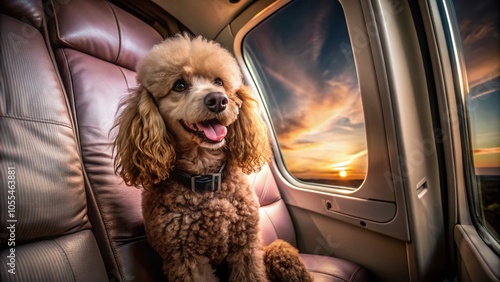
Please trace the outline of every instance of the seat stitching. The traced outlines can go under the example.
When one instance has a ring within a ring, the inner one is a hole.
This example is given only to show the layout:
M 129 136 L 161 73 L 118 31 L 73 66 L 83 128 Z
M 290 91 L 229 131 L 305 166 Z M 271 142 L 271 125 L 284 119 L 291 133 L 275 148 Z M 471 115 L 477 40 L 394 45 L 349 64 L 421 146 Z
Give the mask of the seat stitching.
M 358 266 L 353 273 L 349 279 L 349 281 L 354 281 L 354 279 L 357 274 L 361 269 L 361 268 L 362 267 Z
M 52 12 L 54 19 L 54 23 L 56 31 L 57 37 L 57 39 L 65 43 L 67 43 L 62 37 L 61 35 L 59 23 L 59 19 L 57 14 L 56 9 L 53 3 L 51 3 Z
M 89 193 L 92 193 L 96 203 L 97 207 L 96 207 L 101 219 L 104 226 L 104 230 L 106 238 L 105 239 L 110 246 L 113 257 L 115 263 L 118 268 L 118 275 L 124 278 L 123 267 L 119 254 L 118 256 L 117 242 L 112 239 L 111 232 L 111 225 L 108 221 L 105 215 L 104 206 L 101 201 L 99 193 L 96 192 L 94 188 L 96 186 L 94 181 L 89 177 L 87 173 L 88 169 L 87 167 L 87 163 L 84 156 L 82 154 L 82 160 L 84 171 L 84 177 L 86 182 L 85 186 L 89 188 Z M 115 269 L 110 270 L 115 272 Z
M 129 85 L 128 81 L 123 71 L 123 68 L 120 66 L 116 65 L 118 68 L 120 72 L 121 73 L 126 85 L 128 91 L 131 91 L 131 89 Z
M 77 281 L 76 279 L 75 272 L 71 263 L 68 257 L 66 250 L 63 248 L 62 247 L 57 240 L 53 239 L 52 241 L 57 244 L 65 257 L 68 264 L 71 270 L 71 272 L 73 276 L 73 281 Z
M 63 67 L 67 68 L 69 84 L 70 84 L 70 88 L 66 89 L 66 85 L 60 75 L 60 71 L 57 67 L 58 74 L 60 78 L 63 89 L 66 93 L 65 98 L 67 105 L 67 109 L 69 112 L 70 118 L 73 123 L 74 129 L 73 129 L 76 136 L 76 142 L 79 150 L 80 156 L 81 154 L 80 133 L 79 126 L 76 109 L 76 99 L 74 86 L 73 79 L 73 73 L 68 57 L 66 49 L 62 48 L 58 50 L 63 55 L 64 63 Z M 72 101 L 67 101 L 70 100 Z
M 72 129 L 72 127 L 68 124 L 61 122 L 51 120 L 35 118 L 31 117 L 21 116 L 14 116 L 2 114 L 0 114 L 0 117 L 18 120 L 24 121 L 28 121 L 41 123 L 57 125 L 66 127 Z
M 267 171 L 265 177 L 266 177 L 264 182 L 264 186 L 262 190 L 261 196 L 265 196 L 267 192 L 268 189 L 269 175 Z
M 118 35 L 119 42 L 117 55 L 113 63 L 116 64 L 117 64 L 118 61 L 121 54 L 122 46 L 122 33 L 119 21 L 115 10 L 111 4 L 112 3 L 106 2 L 111 9 L 112 12 L 115 19 L 116 25 L 117 25 Z
M 254 175 L 250 175 L 247 179 L 249 178 L 250 182 L 251 182 L 250 185 L 253 189 L 255 192 L 255 188 L 254 189 L 253 187 L 255 187 L 255 182 L 256 184 L 257 178 L 257 174 L 252 174 Z M 260 201 L 262 194 L 262 190 L 261 192 L 258 196 L 257 194 L 259 201 L 259 207 L 260 205 Z
M 278 234 L 277 229 L 271 217 L 268 212 L 264 209 L 262 209 L 262 210 L 266 215 L 271 223 L 271 224 L 273 227 L 273 228 L 275 231 L 277 237 L 280 238 Z
M 271 173 L 272 173 L 269 169 L 266 173 L 265 177 L 266 177 L 264 184 L 264 189 L 263 187 L 262 192 L 259 198 L 262 196 L 265 196 L 267 192 L 269 189 L 269 184 L 271 177 Z M 277 197 L 272 200 L 267 204 L 264 206 L 267 206 L 275 203 L 281 200 L 281 196 L 279 192 L 277 196 Z

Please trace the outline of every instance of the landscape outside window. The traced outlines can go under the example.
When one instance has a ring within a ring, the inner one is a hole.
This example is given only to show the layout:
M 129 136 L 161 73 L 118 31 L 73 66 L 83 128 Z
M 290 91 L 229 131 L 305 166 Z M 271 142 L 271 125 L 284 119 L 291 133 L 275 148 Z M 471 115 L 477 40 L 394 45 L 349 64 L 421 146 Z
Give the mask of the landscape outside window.
M 362 103 L 351 46 L 344 15 L 341 5 L 336 1 L 327 0 L 319 1 L 302 0 L 292 2 L 264 21 L 248 33 L 244 41 L 244 56 L 253 72 L 254 78 L 263 91 L 286 168 L 297 179 L 308 182 L 358 188 L 366 178 L 367 164 L 367 153 L 365 126 Z
M 468 115 L 475 170 L 480 208 L 482 212 L 482 224 L 486 226 L 494 237 L 500 242 L 500 110 L 500 17 L 498 0 L 486 0 L 475 3 L 466 0 L 455 0 L 454 2 L 462 43 L 469 87 L 469 92 L 466 97 L 466 106 Z

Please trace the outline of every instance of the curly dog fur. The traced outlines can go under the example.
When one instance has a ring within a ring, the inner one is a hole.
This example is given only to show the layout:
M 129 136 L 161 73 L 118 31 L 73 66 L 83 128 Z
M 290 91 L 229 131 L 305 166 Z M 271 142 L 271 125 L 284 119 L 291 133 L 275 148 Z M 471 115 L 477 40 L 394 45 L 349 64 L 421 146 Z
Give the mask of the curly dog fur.
M 270 281 L 283 282 L 296 281 L 309 282 L 313 281 L 312 277 L 306 270 L 300 258 L 297 250 L 287 242 L 281 240 L 277 240 L 270 245 L 264 248 L 264 262 L 266 266 L 266 271 Z
M 256 172 L 270 159 L 271 153 L 266 126 L 260 116 L 258 104 L 244 84 L 237 62 L 231 54 L 217 43 L 203 38 L 179 34 L 155 46 L 137 65 L 138 86 L 124 103 L 116 124 L 119 128 L 115 143 L 116 152 L 115 165 L 116 171 L 128 185 L 143 186 L 143 213 L 148 240 L 162 258 L 164 271 L 170 281 L 218 281 L 213 267 L 225 262 L 229 267 L 229 281 L 267 281 L 266 269 L 264 264 L 259 222 L 258 201 L 244 174 Z M 171 176 L 175 170 L 194 176 L 219 172 L 224 165 L 224 177 L 219 191 L 193 191 Z

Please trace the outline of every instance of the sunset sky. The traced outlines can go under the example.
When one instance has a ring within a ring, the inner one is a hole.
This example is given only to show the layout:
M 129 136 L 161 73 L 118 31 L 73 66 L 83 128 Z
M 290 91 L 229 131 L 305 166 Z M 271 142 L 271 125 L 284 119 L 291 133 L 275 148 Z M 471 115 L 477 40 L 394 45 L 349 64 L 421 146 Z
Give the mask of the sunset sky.
M 350 51 L 350 44 L 342 8 L 338 1 L 295 1 L 285 7 L 288 13 L 277 13 L 249 32 L 244 42 L 245 56 L 253 61 L 260 79 L 259 83 L 265 91 L 266 100 L 287 169 L 298 179 L 349 180 L 363 180 L 366 175 L 368 153 L 366 147 L 365 125 L 355 66 Z M 475 165 L 477 174 L 500 174 L 500 53 L 498 0 L 482 1 L 474 4 L 472 9 L 461 11 L 459 6 L 469 0 L 455 1 L 464 50 L 471 93 L 468 98 L 472 129 Z
M 456 0 L 454 1 L 464 53 L 470 92 L 467 98 L 467 103 L 470 121 L 476 173 L 480 175 L 500 175 L 500 12 L 500 2 L 496 0 L 485 0 L 476 2 L 472 5 L 466 0 Z
M 367 166 L 367 153 L 363 111 L 354 62 L 351 54 L 344 49 L 350 44 L 342 8 L 336 1 L 296 1 L 286 7 L 288 14 L 278 13 L 260 25 L 248 35 L 245 41 L 245 49 L 251 57 L 261 63 L 258 67 L 265 75 L 261 76 L 266 92 L 267 101 L 284 160 L 289 171 L 298 179 L 365 179 Z

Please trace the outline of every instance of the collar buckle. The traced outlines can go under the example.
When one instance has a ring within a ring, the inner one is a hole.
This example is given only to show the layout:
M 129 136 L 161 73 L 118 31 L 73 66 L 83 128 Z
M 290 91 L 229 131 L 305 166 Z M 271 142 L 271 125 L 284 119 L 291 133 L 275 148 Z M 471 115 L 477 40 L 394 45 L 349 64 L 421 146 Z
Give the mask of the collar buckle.
M 224 162 L 220 169 L 217 173 L 209 173 L 200 175 L 192 176 L 184 172 L 174 169 L 171 175 L 174 180 L 181 184 L 188 189 L 192 190 L 194 192 L 216 192 L 221 190 L 222 181 L 225 174 L 224 169 L 226 164 Z
M 222 179 L 222 173 L 211 173 L 207 174 L 194 176 L 191 177 L 191 190 L 194 192 L 215 192 L 220 190 Z

